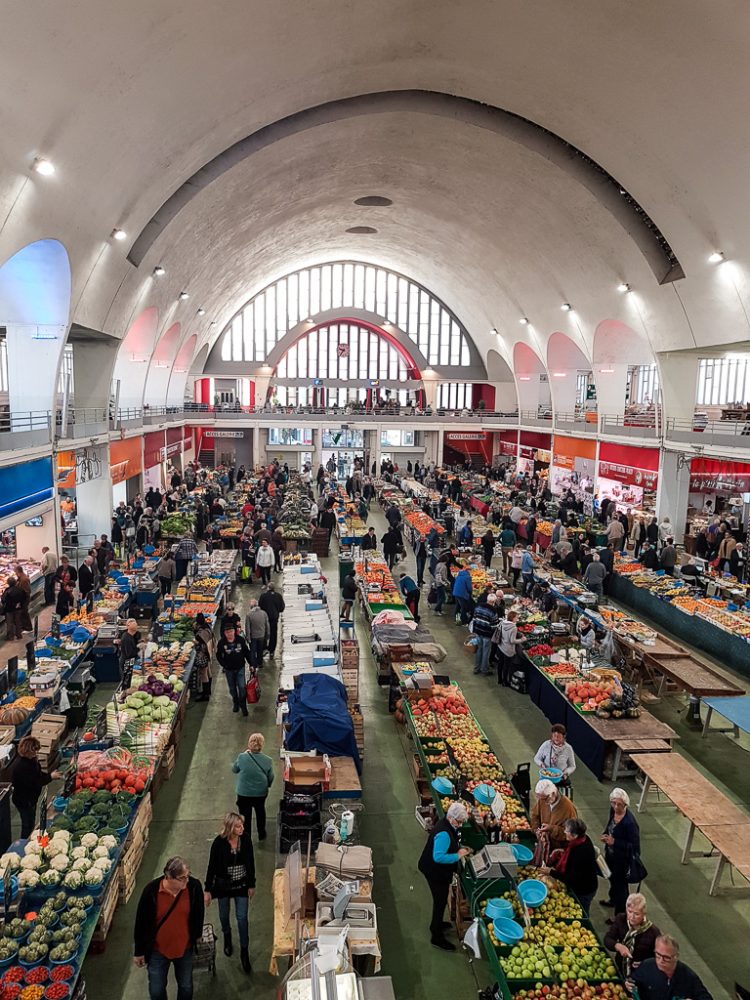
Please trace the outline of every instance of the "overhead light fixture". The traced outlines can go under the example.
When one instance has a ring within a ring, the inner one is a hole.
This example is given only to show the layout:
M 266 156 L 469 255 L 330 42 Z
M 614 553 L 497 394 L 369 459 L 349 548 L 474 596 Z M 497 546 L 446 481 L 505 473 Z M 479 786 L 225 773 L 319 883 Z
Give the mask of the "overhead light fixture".
M 519 321 L 521 325 L 525 325 L 523 326 L 529 325 L 529 321 L 527 317 L 523 316 L 524 317 L 521 317 Z
M 209 327 L 216 325 L 216 321 L 212 321 L 209 323 Z
M 111 237 L 116 240 L 119 241 L 125 240 L 127 237 L 127 233 L 123 230 L 119 228 L 114 228 L 111 234 Z
M 498 335 L 498 332 L 496 328 L 494 327 L 493 326 L 490 330 L 490 334 L 493 335 Z
M 37 157 L 33 163 L 33 169 L 38 173 L 44 176 L 52 176 L 56 171 L 54 164 L 49 160 L 42 157 Z
M 572 306 L 569 302 L 564 302 L 561 306 L 561 310 L 567 312 L 571 311 L 572 310 Z
M 527 375 L 523 375 L 519 376 L 519 381 L 530 381 L 531 377 Z
M 308 317 L 305 322 L 309 324 L 315 323 L 312 317 Z
M 179 294 L 178 299 L 182 301 L 187 300 L 189 297 L 189 293 L 186 291 L 181 291 Z
M 620 282 L 617 287 L 618 292 L 622 293 L 626 293 L 630 291 L 631 287 L 629 283 L 625 282 Z
M 567 377 L 567 373 L 563 372 L 553 372 L 553 377 L 560 378 Z
M 158 277 L 162 276 L 166 273 L 166 269 L 161 265 L 156 265 L 153 270 L 153 275 Z
M 612 368 L 603 368 L 598 370 L 600 371 L 598 372 L 605 374 L 609 374 L 614 373 L 614 369 Z
M 708 260 L 709 263 L 716 264 L 724 261 L 725 257 L 723 252 L 719 251 L 714 251 L 709 255 Z
M 197 311 L 197 315 L 201 316 L 205 315 L 205 310 L 203 307 L 199 307 Z

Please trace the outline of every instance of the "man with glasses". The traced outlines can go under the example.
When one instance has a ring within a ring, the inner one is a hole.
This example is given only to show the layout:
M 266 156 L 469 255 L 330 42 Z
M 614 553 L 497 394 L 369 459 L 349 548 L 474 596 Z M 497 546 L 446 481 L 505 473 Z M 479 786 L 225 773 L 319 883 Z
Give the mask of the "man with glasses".
M 633 985 L 637 988 L 639 1000 L 671 1000 L 671 998 L 684 998 L 684 1000 L 712 1000 L 712 996 L 696 973 L 685 964 L 679 961 L 679 945 L 670 935 L 662 935 L 656 938 L 654 958 L 645 959 L 633 972 L 632 983 L 627 983 L 632 992 Z
M 164 867 L 163 876 L 152 881 L 144 889 L 138 904 L 134 930 L 134 964 L 139 968 L 148 968 L 149 1000 L 167 1000 L 167 984 L 170 965 L 174 965 L 177 988 L 177 1000 L 192 1000 L 193 994 L 192 968 L 194 943 L 202 936 L 204 916 L 204 897 L 201 882 L 190 875 L 189 866 L 183 858 L 176 856 L 169 859 Z

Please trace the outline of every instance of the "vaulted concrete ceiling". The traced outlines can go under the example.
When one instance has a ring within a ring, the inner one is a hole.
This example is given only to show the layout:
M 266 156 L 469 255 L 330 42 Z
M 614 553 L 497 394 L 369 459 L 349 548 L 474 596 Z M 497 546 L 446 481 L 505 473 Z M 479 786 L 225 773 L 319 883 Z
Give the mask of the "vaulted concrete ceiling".
M 71 320 L 121 336 L 144 307 L 158 307 L 160 335 L 179 321 L 183 343 L 196 334 L 195 352 L 214 336 L 241 301 L 269 280 L 307 262 L 346 257 L 386 263 L 432 288 L 462 318 L 484 355 L 494 347 L 509 361 L 519 340 L 545 358 L 547 337 L 559 329 L 590 355 L 596 325 L 607 318 L 625 323 L 658 352 L 748 340 L 750 207 L 744 188 L 750 165 L 745 101 L 750 17 L 740 0 L 715 5 L 701 0 L 580 0 L 412 2 L 382 0 L 378 3 L 165 0 L 101 6 L 91 0 L 14 5 L 0 38 L 6 84 L 0 151 L 0 263 L 34 239 L 57 237 L 70 252 L 73 280 Z M 502 109 L 535 123 L 585 153 L 637 201 L 667 239 L 687 277 L 661 286 L 640 244 L 641 224 L 634 214 L 630 225 L 611 208 L 609 182 L 587 183 L 575 151 L 559 146 L 557 159 L 515 137 L 474 124 L 446 101 L 441 112 L 406 102 L 387 111 L 374 96 L 388 90 L 453 95 Z M 222 173 L 173 215 L 161 207 L 198 172 L 239 141 L 307 109 L 359 97 L 357 115 L 331 113 L 267 145 Z M 357 208 L 353 200 L 374 193 L 394 200 L 390 208 Z M 58 172 L 43 178 L 28 169 L 35 156 L 49 156 Z M 705 258 L 718 246 L 730 262 L 711 268 Z M 357 224 L 376 227 L 374 236 L 345 233 Z M 129 233 L 122 244 L 108 238 L 114 225 Z M 615 290 L 623 279 L 634 288 L 629 296 Z M 168 268 L 164 278 L 151 277 L 158 263 Z M 563 300 L 575 311 L 560 314 Z

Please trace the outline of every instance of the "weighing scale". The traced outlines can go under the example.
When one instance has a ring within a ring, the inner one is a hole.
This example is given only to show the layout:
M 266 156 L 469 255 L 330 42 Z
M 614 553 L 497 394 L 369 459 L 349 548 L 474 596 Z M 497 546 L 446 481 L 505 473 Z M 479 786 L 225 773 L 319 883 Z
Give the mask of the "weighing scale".
M 476 877 L 482 879 L 501 879 L 505 877 L 515 878 L 518 872 L 518 862 L 510 844 L 501 842 L 501 843 L 487 845 L 471 857 L 469 862 Z

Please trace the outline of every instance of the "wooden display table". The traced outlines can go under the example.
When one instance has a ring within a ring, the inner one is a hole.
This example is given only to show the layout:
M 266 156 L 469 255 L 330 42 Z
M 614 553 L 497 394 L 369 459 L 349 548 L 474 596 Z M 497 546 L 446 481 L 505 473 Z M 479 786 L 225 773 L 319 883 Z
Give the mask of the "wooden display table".
M 650 738 L 634 739 L 629 737 L 614 739 L 616 749 L 613 767 L 612 780 L 616 781 L 620 775 L 619 769 L 623 753 L 632 756 L 641 753 L 667 753 L 672 751 L 672 745 L 664 740 Z
M 652 683 L 658 696 L 664 694 L 667 682 L 673 683 L 678 689 L 696 697 L 722 696 L 735 697 L 745 694 L 745 690 L 705 663 L 697 659 L 685 648 L 659 634 L 654 644 L 646 645 L 618 637 L 618 641 L 633 652 L 640 659 L 642 675 L 638 680 L 641 684 L 645 681 Z
M 633 760 L 646 777 L 637 809 L 642 812 L 650 787 L 657 787 L 688 820 L 689 825 L 680 862 L 685 865 L 691 856 L 705 857 L 705 852 L 695 852 L 691 850 L 696 828 L 719 854 L 716 870 L 708 893 L 714 895 L 724 868 L 728 864 L 734 867 L 746 878 L 750 880 L 750 816 L 733 803 L 683 757 L 676 753 L 636 754 Z

